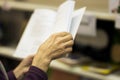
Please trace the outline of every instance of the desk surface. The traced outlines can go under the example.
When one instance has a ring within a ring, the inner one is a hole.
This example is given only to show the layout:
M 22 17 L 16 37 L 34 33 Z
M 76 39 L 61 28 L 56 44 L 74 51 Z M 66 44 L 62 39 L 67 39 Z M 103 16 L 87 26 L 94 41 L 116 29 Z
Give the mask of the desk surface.
M 90 78 L 92 78 L 100 80 L 120 80 L 120 77 L 117 76 L 112 74 L 110 75 L 105 75 L 99 74 L 92 72 L 86 71 L 82 69 L 78 66 L 72 66 L 68 65 L 56 60 L 57 61 L 53 61 L 50 66 L 50 67 L 61 70 L 74 74 L 84 76 Z
M 90 72 L 83 70 L 78 66 L 72 66 L 68 65 L 56 60 L 52 61 L 52 63 L 50 65 L 51 68 L 53 68 L 65 71 L 73 74 L 80 75 L 87 77 L 98 79 L 103 80 L 120 80 L 120 77 L 118 77 L 114 75 L 109 75 L 105 76 L 105 75 L 98 74 L 91 72 Z M 15 50 L 15 48 L 8 47 L 2 46 L 0 46 L 0 55 L 12 58 L 16 58 L 17 57 L 13 57 L 13 54 Z

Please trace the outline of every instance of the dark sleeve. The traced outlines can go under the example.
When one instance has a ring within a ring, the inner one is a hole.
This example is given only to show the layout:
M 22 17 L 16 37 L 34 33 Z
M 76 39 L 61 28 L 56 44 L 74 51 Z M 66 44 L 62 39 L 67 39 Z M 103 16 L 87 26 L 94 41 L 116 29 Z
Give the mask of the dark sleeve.
M 24 80 L 48 80 L 47 74 L 45 72 L 38 68 L 34 66 L 31 66 L 29 70 L 26 74 Z
M 31 66 L 29 70 L 26 74 L 23 80 L 48 80 L 47 74 L 43 71 L 38 68 L 34 66 Z M 9 78 L 9 80 L 17 80 L 14 74 L 13 71 L 8 72 L 8 78 Z M 5 80 L 3 79 L 3 80 Z M 2 77 L 3 78 L 3 77 Z
M 10 71 L 9 73 L 8 71 L 8 76 L 9 80 L 17 80 L 13 72 L 14 71 Z
M 6 80 L 4 73 L 0 70 L 0 80 Z

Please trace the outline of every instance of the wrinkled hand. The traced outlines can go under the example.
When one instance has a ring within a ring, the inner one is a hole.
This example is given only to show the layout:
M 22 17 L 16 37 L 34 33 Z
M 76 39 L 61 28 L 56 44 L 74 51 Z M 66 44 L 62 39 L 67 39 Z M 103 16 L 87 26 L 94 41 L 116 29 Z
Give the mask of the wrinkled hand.
M 64 55 L 71 52 L 72 51 L 73 39 L 71 34 L 66 32 L 59 32 L 61 33 L 57 33 L 50 36 L 39 48 L 36 55 L 35 56 L 33 60 L 33 61 L 32 65 L 37 67 L 41 69 L 46 72 L 51 61 Z
M 13 70 L 13 74 L 14 73 L 16 78 L 18 79 L 16 80 L 23 80 L 20 78 L 23 78 L 25 73 L 28 71 L 30 66 L 31 66 L 32 62 L 34 56 L 32 55 L 30 56 L 26 57 L 28 58 L 23 59 L 21 63 Z

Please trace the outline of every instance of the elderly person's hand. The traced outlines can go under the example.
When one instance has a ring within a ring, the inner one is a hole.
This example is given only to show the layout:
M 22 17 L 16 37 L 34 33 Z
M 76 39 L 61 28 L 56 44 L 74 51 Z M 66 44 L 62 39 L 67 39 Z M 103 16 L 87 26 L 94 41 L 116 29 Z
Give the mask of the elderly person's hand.
M 27 71 L 28 71 L 32 63 L 33 59 L 33 57 L 35 56 L 31 55 L 29 56 L 21 61 L 21 62 L 13 71 L 14 74 L 17 79 L 18 80 L 22 80 L 22 79 Z
M 41 69 L 45 72 L 46 72 L 48 68 L 51 61 L 64 55 L 71 52 L 72 50 L 73 43 L 73 39 L 71 34 L 66 32 L 59 32 L 61 33 L 56 33 L 50 36 L 39 48 L 36 55 L 35 56 L 33 60 L 33 61 L 32 65 L 37 67 Z

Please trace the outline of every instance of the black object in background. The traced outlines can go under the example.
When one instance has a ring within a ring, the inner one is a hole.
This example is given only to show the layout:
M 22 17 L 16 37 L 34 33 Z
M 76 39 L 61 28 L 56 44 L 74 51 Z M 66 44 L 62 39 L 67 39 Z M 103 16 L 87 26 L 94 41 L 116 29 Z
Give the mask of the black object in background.
M 24 29 L 27 23 L 27 21 L 29 18 L 31 14 L 31 12 L 21 11 L 14 10 L 6 11 L 0 10 L 0 22 L 1 28 L 3 35 L 1 41 L 0 39 L 1 45 L 7 46 L 11 45 L 15 45 L 16 46 L 19 41 L 23 31 L 24 31 Z
M 99 20 L 98 18 L 96 25 L 97 23 L 97 30 L 102 30 L 107 34 L 105 34 L 107 38 L 108 41 L 105 47 L 101 48 L 98 48 L 91 45 L 85 45 L 82 43 L 78 42 L 81 37 L 77 34 L 76 38 L 75 39 L 75 43 L 73 47 L 73 51 L 71 55 L 70 56 L 72 59 L 76 54 L 78 56 L 82 54 L 82 55 L 87 56 L 94 60 L 100 61 L 107 62 L 111 61 L 111 49 L 113 42 L 114 35 L 115 31 L 114 22 L 113 21 Z

